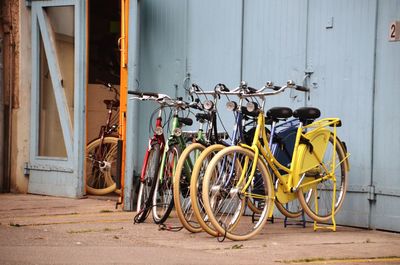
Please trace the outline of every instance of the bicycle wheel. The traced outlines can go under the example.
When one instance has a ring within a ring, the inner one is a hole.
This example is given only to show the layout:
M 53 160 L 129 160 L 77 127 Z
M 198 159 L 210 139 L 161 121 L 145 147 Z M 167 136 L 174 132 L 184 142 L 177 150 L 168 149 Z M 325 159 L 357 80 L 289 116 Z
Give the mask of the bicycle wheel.
M 116 170 L 117 162 L 117 147 L 118 137 L 105 137 L 102 143 L 101 138 L 99 138 L 89 143 L 86 148 L 86 189 L 87 193 L 95 195 L 104 195 L 112 192 L 116 190 L 116 185 L 115 180 L 117 169 Z
M 271 148 L 273 154 L 276 160 L 281 164 L 289 168 L 292 161 L 293 152 L 297 131 L 298 126 L 296 125 L 294 126 L 290 126 L 288 127 L 284 126 L 282 130 L 278 131 L 273 137 L 273 142 Z M 297 196 L 294 196 L 290 201 L 283 203 L 280 202 L 278 196 L 277 196 L 275 200 L 275 204 L 280 213 L 289 218 L 299 218 L 302 214 L 303 210 Z M 270 172 L 274 179 L 275 187 L 279 187 L 279 180 L 274 174 L 272 170 Z M 281 171 L 282 176 L 288 172 Z
M 174 176 L 173 191 L 174 199 L 174 203 L 175 209 L 180 220 L 183 226 L 189 231 L 194 233 L 202 231 L 202 228 L 198 222 L 194 214 L 190 194 L 190 180 L 192 173 L 194 163 L 199 156 L 200 152 L 202 152 L 206 147 L 199 143 L 194 143 L 185 148 L 180 157 L 177 164 L 176 169 Z
M 331 220 L 333 208 L 335 215 L 340 208 L 341 208 L 346 194 L 348 177 L 348 162 L 346 156 L 346 151 L 343 145 L 337 137 L 336 140 L 336 152 L 334 152 L 334 137 L 332 133 L 328 136 L 329 140 L 321 164 L 305 172 L 306 180 L 314 180 L 320 178 L 329 177 L 311 186 L 308 191 L 301 189 L 298 192 L 298 198 L 303 208 L 309 217 L 318 222 L 327 222 Z M 303 148 L 303 156 L 299 156 L 300 165 L 304 164 L 307 157 L 305 152 L 309 152 L 308 148 Z M 334 207 L 332 207 L 335 181 L 336 181 L 336 189 Z M 335 168 L 332 168 L 333 163 L 335 163 Z
M 204 177 L 202 197 L 204 202 L 204 206 L 212 224 L 220 234 L 232 240 L 246 240 L 257 234 L 265 224 L 268 218 L 272 213 L 274 197 L 274 192 L 269 172 L 260 156 L 257 160 L 256 171 L 259 171 L 263 181 L 263 188 L 262 192 L 253 193 L 252 185 L 251 184 L 254 177 L 249 173 L 254 161 L 254 151 L 238 146 L 232 146 L 224 149 L 217 153 L 215 157 L 211 160 Z M 262 205 L 262 211 L 258 220 L 252 220 L 252 216 L 244 214 L 245 206 L 245 202 L 248 198 L 257 199 L 259 204 Z
M 256 173 L 255 171 L 254 177 L 252 181 L 251 186 L 249 186 L 249 190 L 250 189 L 252 194 L 258 194 L 263 195 L 264 182 L 262 176 L 261 177 L 261 172 L 257 171 Z M 263 210 L 264 205 L 263 204 L 257 197 L 248 197 L 247 200 L 247 205 L 252 212 L 256 214 L 261 214 Z M 247 173 L 250 174 L 250 172 Z
M 208 147 L 204 150 L 197 159 L 192 172 L 190 183 L 190 197 L 192 204 L 192 209 L 195 215 L 197 221 L 203 230 L 210 235 L 214 236 L 218 236 L 218 233 L 212 225 L 205 211 L 204 204 L 202 198 L 202 184 L 205 171 L 208 166 L 209 162 L 214 156 L 218 151 L 222 150 L 225 146 L 220 144 L 216 144 Z
M 146 218 L 151 209 L 151 205 L 153 197 L 155 187 L 154 183 L 155 183 L 154 179 L 156 179 L 159 167 L 160 151 L 160 144 L 154 144 L 150 150 L 148 154 L 147 161 L 144 161 L 146 169 L 142 170 L 145 176 L 141 176 L 140 185 L 138 194 L 137 207 L 137 214 L 135 218 L 135 222 L 143 222 Z
M 160 167 L 159 172 L 159 176 L 155 180 L 155 186 L 153 198 L 153 205 L 152 209 L 153 219 L 156 224 L 160 224 L 164 223 L 169 216 L 172 210 L 174 205 L 173 194 L 173 177 L 179 157 L 180 153 L 179 147 L 174 145 L 175 146 L 170 146 L 166 153 L 166 157 L 165 162 L 163 168 Z
M 264 185 L 262 175 L 261 177 L 260 172 L 256 172 L 252 181 L 252 183 L 250 187 L 248 187 L 252 189 L 252 193 L 257 194 L 257 193 L 261 193 L 262 195 L 263 185 Z M 249 197 L 248 199 L 247 197 L 247 205 L 252 212 L 256 214 L 261 214 L 263 210 L 263 205 L 257 198 L 253 197 Z M 250 131 L 244 132 L 245 143 L 250 146 L 252 146 L 251 145 L 253 141 L 256 128 L 257 127 L 254 127 L 249 130 Z M 270 140 L 271 134 L 268 128 L 265 127 L 265 131 L 268 141 Z M 263 140 L 261 140 L 261 144 L 264 145 Z
M 276 197 L 275 201 L 275 205 L 278 209 L 280 213 L 282 213 L 285 217 L 292 218 L 297 218 L 301 216 L 303 208 L 302 208 L 301 204 L 297 198 L 291 201 L 284 204 L 280 203 L 278 199 Z

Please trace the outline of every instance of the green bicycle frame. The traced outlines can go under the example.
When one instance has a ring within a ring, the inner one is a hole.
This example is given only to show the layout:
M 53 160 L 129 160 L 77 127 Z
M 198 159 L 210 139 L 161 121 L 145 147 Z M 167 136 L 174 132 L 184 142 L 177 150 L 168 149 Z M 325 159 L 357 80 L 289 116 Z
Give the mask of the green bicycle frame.
M 185 139 L 183 135 L 182 134 L 181 128 L 182 126 L 179 120 L 178 114 L 174 114 L 172 121 L 171 131 L 171 135 L 167 139 L 161 162 L 159 173 L 159 179 L 161 183 L 162 183 L 164 175 L 164 171 L 167 155 L 171 147 L 177 144 L 178 146 L 181 150 L 185 149 L 186 145 Z M 193 167 L 193 163 L 192 162 L 187 160 L 185 163 L 185 170 L 186 172 L 190 172 Z M 204 137 L 200 131 L 198 133 L 198 137 L 199 139 L 203 137 L 204 139 Z M 174 166 L 173 170 L 176 171 L 175 170 L 177 159 L 174 162 Z M 172 172 L 173 174 L 176 172 Z

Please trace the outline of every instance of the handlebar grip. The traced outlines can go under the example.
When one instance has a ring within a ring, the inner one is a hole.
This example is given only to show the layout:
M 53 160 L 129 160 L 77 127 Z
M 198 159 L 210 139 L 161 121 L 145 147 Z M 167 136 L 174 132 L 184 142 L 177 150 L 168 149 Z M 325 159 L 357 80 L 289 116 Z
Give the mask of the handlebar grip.
M 136 95 L 141 97 L 146 96 L 154 97 L 158 98 L 159 96 L 159 94 L 157 93 L 149 92 L 133 91 L 128 91 L 128 94 Z
M 128 94 L 141 96 L 144 94 L 142 92 L 138 91 L 128 91 Z
M 225 92 L 230 92 L 230 91 L 226 86 L 225 84 L 220 83 L 216 85 L 218 86 L 217 87 L 221 88 L 220 89 L 220 91 Z
M 193 92 L 198 92 L 202 90 L 200 88 L 197 84 L 193 83 L 192 83 L 191 88 Z
M 279 86 L 274 86 L 271 88 L 275 91 L 277 91 L 281 89 L 283 87 Z
M 296 90 L 304 92 L 308 92 L 311 90 L 309 88 L 302 86 L 297 85 L 295 86 L 295 90 Z
M 256 93 L 257 91 L 257 89 L 247 86 L 248 87 L 246 87 L 250 94 L 251 93 Z

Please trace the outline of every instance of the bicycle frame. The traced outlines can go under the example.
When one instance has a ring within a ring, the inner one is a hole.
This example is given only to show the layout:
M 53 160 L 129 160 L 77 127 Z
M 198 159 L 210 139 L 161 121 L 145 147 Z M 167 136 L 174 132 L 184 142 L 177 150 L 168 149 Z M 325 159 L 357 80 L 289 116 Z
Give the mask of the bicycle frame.
M 108 111 L 107 112 L 107 116 L 106 123 L 100 127 L 99 134 L 98 138 L 101 140 L 100 143 L 99 147 L 95 152 L 94 156 L 92 159 L 98 163 L 101 163 L 104 158 L 103 155 L 104 151 L 104 141 L 105 137 L 110 136 L 117 130 L 118 126 L 117 124 L 110 126 L 113 119 L 113 103 L 111 101 L 107 107 Z M 118 117 L 116 116 L 118 115 L 114 116 L 114 117 Z
M 308 146 L 300 141 L 300 139 L 311 139 L 318 134 L 329 136 L 332 132 L 334 137 L 333 150 L 333 156 L 336 152 L 336 127 L 340 120 L 335 118 L 328 118 L 320 120 L 305 126 L 300 122 L 297 130 L 292 161 L 290 168 L 283 165 L 275 158 L 269 146 L 263 146 L 259 140 L 260 132 L 264 143 L 268 139 L 264 130 L 260 129 L 264 127 L 265 121 L 264 114 L 261 110 L 258 116 L 257 126 L 252 145 L 240 144 L 242 147 L 250 149 L 255 153 L 254 160 L 251 170 L 250 177 L 241 189 L 243 193 L 250 185 L 255 173 L 257 162 L 260 154 L 264 158 L 263 162 L 268 164 L 273 173 L 279 180 L 279 184 L 283 186 L 281 191 L 278 186 L 277 194 L 280 192 L 287 194 L 294 194 L 288 198 L 286 194 L 286 200 L 279 200 L 284 203 L 291 200 L 290 197 L 295 198 L 294 192 L 300 189 L 307 191 L 311 186 L 330 178 L 334 177 L 333 171 L 337 165 L 332 165 L 332 170 L 324 177 L 304 182 L 305 178 L 305 172 L 311 168 L 322 164 L 321 154 L 325 152 L 329 138 L 325 136 L 325 141 L 315 144 L 312 151 L 308 150 Z M 300 167 L 298 159 L 307 152 L 310 152 L 314 160 Z M 238 182 L 237 186 L 242 185 L 245 178 L 245 173 L 247 170 L 249 159 L 246 157 L 242 173 Z M 333 126 L 333 132 L 327 129 L 326 126 Z M 278 170 L 282 170 L 287 173 L 283 175 Z M 306 129 L 312 130 L 307 132 Z M 328 171 L 326 167 L 324 170 Z M 298 177 L 302 174 L 302 177 Z
M 155 144 L 159 144 L 160 146 L 160 151 L 163 152 L 164 150 L 165 145 L 165 141 L 163 131 L 161 134 L 157 134 L 156 130 L 153 136 L 149 139 L 148 146 L 148 147 L 145 154 L 144 161 L 143 161 L 141 174 L 140 181 L 144 183 L 144 178 L 146 174 L 147 165 L 149 157 L 150 151 L 151 150 L 153 145 Z M 156 120 L 156 128 L 162 128 L 162 108 L 160 108 L 157 119 Z
M 243 126 L 243 114 L 239 109 L 236 113 L 235 122 L 235 126 L 232 135 L 232 140 L 230 144 L 231 145 L 229 145 L 225 143 L 225 145 L 230 146 L 234 146 L 244 139 L 243 132 L 243 130 L 245 126 Z M 234 166 L 232 166 L 228 179 L 229 179 L 233 176 L 234 170 Z M 220 180 L 224 174 L 222 173 L 224 172 L 220 172 L 220 174 L 218 178 L 218 180 Z M 225 167 L 226 160 L 224 160 L 221 167 Z M 228 181 L 224 181 L 226 187 L 227 184 L 228 186 Z M 236 159 L 236 155 L 235 154 L 234 159 L 235 160 Z M 239 106 L 240 106 L 241 109 L 241 103 Z
M 181 129 L 181 123 L 180 125 L 178 114 L 176 109 L 172 120 L 171 133 L 166 142 L 165 147 L 163 151 L 163 154 L 160 166 L 159 175 L 159 179 L 162 184 L 163 178 L 165 165 L 167 154 L 171 146 L 175 144 L 178 144 L 182 151 L 185 147 L 185 140 L 182 134 L 178 135 L 175 135 L 176 129 Z
M 99 134 L 98 138 L 99 137 L 100 139 L 101 137 L 103 138 L 111 134 L 115 131 L 118 126 L 113 125 L 111 126 L 110 127 L 113 116 L 113 112 L 112 107 L 109 107 L 108 110 L 106 124 L 101 126 Z

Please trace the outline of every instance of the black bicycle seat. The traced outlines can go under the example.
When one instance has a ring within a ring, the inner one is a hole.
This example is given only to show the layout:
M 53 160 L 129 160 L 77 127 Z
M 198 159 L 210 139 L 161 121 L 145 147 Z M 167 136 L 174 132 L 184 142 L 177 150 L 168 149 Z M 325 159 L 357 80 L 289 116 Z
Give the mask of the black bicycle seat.
M 204 122 L 205 120 L 210 121 L 211 117 L 210 116 L 208 113 L 196 113 L 195 116 L 197 121 L 202 121 Z
M 120 102 L 117 100 L 104 100 L 103 102 L 107 105 L 107 109 L 111 109 L 109 108 L 115 109 L 119 108 Z
M 179 122 L 185 125 L 190 126 L 193 124 L 193 120 L 190 118 L 178 117 Z
M 293 114 L 293 110 L 287 107 L 273 107 L 267 111 L 267 117 L 275 121 L 282 119 L 286 119 L 291 117 Z
M 310 107 L 303 107 L 298 109 L 297 109 L 293 112 L 293 116 L 296 118 L 298 118 L 304 125 L 309 124 L 315 120 L 316 119 L 320 117 L 321 113 L 319 109 L 318 108 Z

